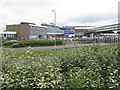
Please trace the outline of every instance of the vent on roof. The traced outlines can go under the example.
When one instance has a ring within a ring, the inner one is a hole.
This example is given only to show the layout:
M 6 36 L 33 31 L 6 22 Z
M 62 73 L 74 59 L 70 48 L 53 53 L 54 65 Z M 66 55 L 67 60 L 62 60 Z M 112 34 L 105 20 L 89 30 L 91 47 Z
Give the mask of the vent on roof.
M 34 23 L 30 23 L 26 22 L 22 22 L 19 24 L 28 24 L 37 25 Z

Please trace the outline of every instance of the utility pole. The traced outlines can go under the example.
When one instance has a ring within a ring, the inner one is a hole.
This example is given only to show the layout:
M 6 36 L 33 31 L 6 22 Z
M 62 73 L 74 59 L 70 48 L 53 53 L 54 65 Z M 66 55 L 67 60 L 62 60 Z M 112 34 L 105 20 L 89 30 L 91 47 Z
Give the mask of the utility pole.
M 54 29 L 56 29 L 56 10 L 52 10 L 53 13 L 54 11 Z M 55 51 L 56 49 L 56 30 L 55 32 Z
M 118 33 L 118 47 L 120 47 L 120 31 L 116 32 Z

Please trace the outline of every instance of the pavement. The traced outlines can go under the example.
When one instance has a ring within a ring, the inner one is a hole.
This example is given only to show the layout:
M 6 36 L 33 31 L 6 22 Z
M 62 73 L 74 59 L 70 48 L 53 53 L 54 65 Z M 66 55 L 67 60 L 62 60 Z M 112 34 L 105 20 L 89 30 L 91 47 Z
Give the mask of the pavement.
M 50 50 L 63 49 L 76 48 L 78 48 L 82 46 L 89 46 L 98 45 L 103 46 L 116 45 L 112 43 L 111 44 L 109 43 L 98 43 L 100 44 L 96 43 L 98 44 L 70 44 L 59 46 L 51 46 L 37 47 L 31 47 L 17 48 L 2 48 L 2 50 L 0 51 L 5 52 L 15 52 L 28 51 L 41 51 Z

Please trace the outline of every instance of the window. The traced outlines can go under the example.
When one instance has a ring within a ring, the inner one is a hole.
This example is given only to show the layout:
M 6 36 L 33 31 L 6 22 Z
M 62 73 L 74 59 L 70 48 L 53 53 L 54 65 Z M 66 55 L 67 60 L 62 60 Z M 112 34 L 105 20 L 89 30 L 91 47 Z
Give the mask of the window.
M 4 34 L 4 37 L 6 37 L 6 34 Z

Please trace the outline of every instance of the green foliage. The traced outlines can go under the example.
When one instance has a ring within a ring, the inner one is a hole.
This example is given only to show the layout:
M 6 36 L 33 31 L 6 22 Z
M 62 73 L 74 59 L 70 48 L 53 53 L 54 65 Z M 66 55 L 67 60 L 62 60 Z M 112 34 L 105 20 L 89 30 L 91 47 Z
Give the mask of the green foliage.
M 3 45 L 8 46 L 9 46 L 13 44 L 17 43 L 17 41 L 4 41 Z
M 13 48 L 26 47 L 31 46 L 32 47 L 45 46 L 54 46 L 55 44 L 55 40 L 29 40 L 27 41 L 21 41 L 17 43 L 17 44 L 12 46 Z M 63 41 L 61 40 L 56 40 L 56 45 L 63 45 Z
M 19 60 L 12 59 L 11 61 L 10 59 L 3 62 L 3 72 L 4 70 L 3 75 L 4 73 L 3 78 L 4 78 L 3 87 L 4 89 L 8 89 L 10 88 L 14 89 L 31 88 L 56 88 L 54 87 L 60 88 L 62 83 L 61 84 L 62 78 L 62 73 L 60 73 L 60 69 L 59 66 L 54 66 L 52 61 L 48 59 L 43 59 L 39 58 L 41 59 L 35 58 L 28 57 L 24 58 L 20 58 Z
M 62 53 L 60 52 L 64 50 L 59 49 L 58 50 L 44 51 L 32 51 L 26 50 L 26 52 L 22 51 L 24 52 L 4 52 L 2 53 L 2 57 L 3 57 L 6 58 L 4 57 L 9 58 L 14 58 L 27 57 L 40 57 L 54 55 L 52 56 L 59 54 L 57 53 Z M 68 52 L 72 50 L 73 49 L 66 49 L 65 52 Z M 30 48 L 29 47 L 29 49 L 30 49 Z
M 118 71 L 120 67 L 120 59 L 118 55 L 118 50 L 117 48 L 105 47 L 92 47 L 90 48 L 86 48 L 73 51 L 68 54 L 62 58 L 63 63 L 62 66 L 63 73 L 66 79 L 65 79 L 67 83 L 68 88 L 75 88 L 73 87 L 81 88 L 85 87 L 87 88 L 91 87 L 102 88 L 115 88 L 119 87 L 119 75 Z M 76 71 L 76 67 L 80 69 L 78 69 Z
M 61 50 L 51 51 L 42 53 L 30 52 L 26 52 L 26 55 L 22 55 L 16 58 L 16 57 L 13 58 L 7 55 L 6 55 L 2 57 L 3 61 L 2 65 L 3 69 L 2 77 L 4 81 L 2 86 L 4 90 L 10 88 L 14 89 L 31 88 L 29 89 L 38 88 L 63 88 L 67 89 L 80 88 L 104 88 L 104 90 L 108 89 L 119 88 L 119 78 L 120 58 L 118 55 L 119 51 L 118 47 L 112 47 L 114 46 L 106 47 L 102 47 L 98 46 L 94 47 L 89 47 L 77 48 L 66 50 L 65 49 Z M 15 52 L 14 54 L 10 54 L 16 56 Z
M 3 43 L 6 41 L 9 41 L 7 40 L 2 40 L 2 44 Z
M 2 40 L 2 47 L 6 41 L 9 41 L 7 40 Z

